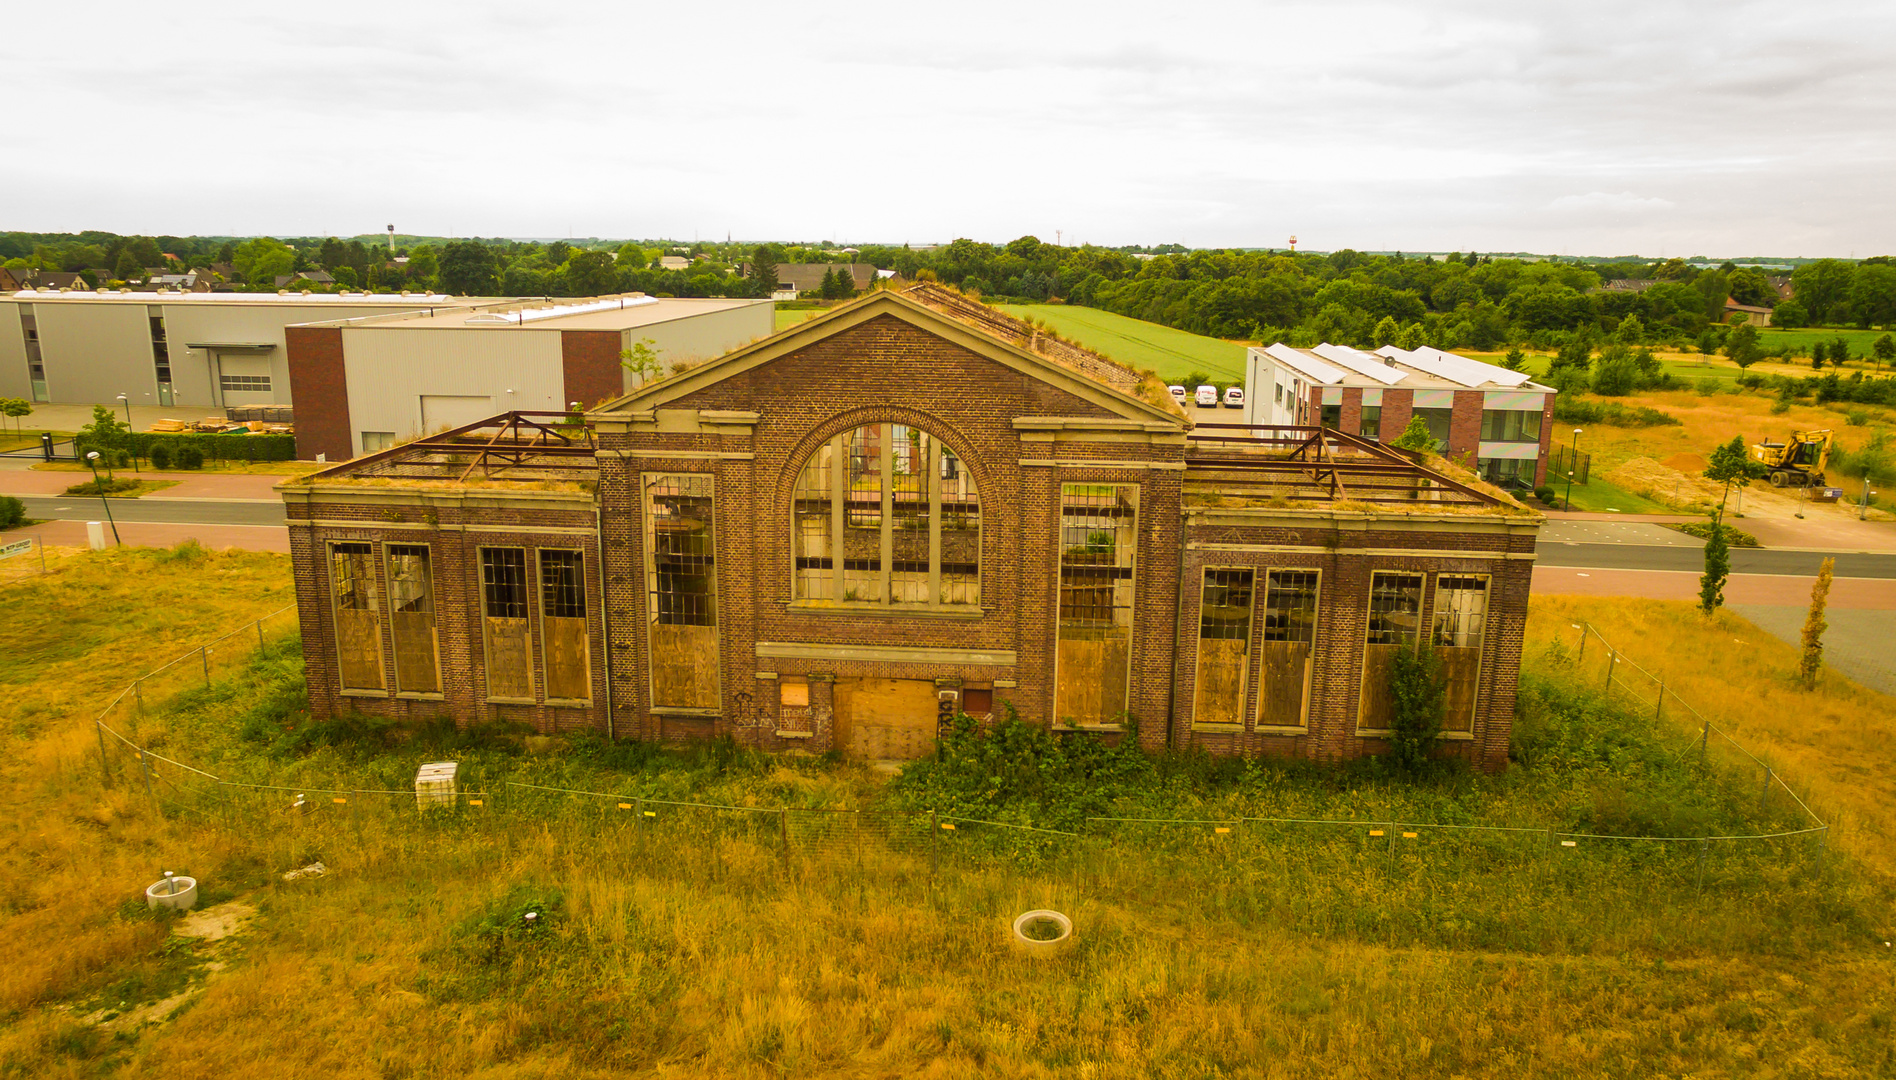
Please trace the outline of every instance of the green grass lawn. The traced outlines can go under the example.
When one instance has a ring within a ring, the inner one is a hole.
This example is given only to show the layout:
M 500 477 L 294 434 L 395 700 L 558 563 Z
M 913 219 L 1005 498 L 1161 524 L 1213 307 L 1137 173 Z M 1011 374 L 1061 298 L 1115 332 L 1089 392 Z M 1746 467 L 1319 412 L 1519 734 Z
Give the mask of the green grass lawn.
M 1087 307 L 1060 305 L 995 305 L 1012 316 L 1033 318 L 1082 346 L 1138 369 L 1155 369 L 1167 383 L 1178 383 L 1191 371 L 1206 371 L 1220 384 L 1244 382 L 1245 344 L 1207 337 Z
M 1874 340 L 1889 332 L 1882 330 L 1833 329 L 1814 328 L 1798 329 L 1783 329 L 1767 328 L 1759 330 L 1759 345 L 1767 351 L 1779 347 L 1808 350 L 1813 343 L 1822 341 L 1828 349 L 1829 343 L 1840 337 L 1848 342 L 1852 356 L 1858 358 L 1869 357 Z
M 779 306 L 774 313 L 774 331 L 780 332 L 824 313 L 828 309 L 822 308 L 793 308 L 789 309 Z
M 1676 510 L 1613 485 L 1596 475 L 1586 484 L 1573 484 L 1571 494 L 1572 510 L 1582 512 L 1617 512 L 1633 514 L 1679 514 Z M 1549 480 L 1563 509 L 1568 496 L 1568 489 L 1565 481 L 1554 479 L 1550 469 Z

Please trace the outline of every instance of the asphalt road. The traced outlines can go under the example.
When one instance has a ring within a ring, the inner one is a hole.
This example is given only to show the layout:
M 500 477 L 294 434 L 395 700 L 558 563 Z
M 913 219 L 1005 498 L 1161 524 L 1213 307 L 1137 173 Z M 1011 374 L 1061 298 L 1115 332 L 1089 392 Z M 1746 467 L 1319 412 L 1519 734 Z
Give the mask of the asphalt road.
M 194 524 L 282 526 L 287 519 L 281 502 L 138 499 L 113 498 L 109 500 L 111 517 L 117 521 Z M 61 496 L 57 497 L 22 497 L 28 517 L 49 520 L 103 520 L 106 515 L 101 499 L 94 497 Z
M 1541 542 L 1537 546 L 1537 565 L 1590 568 L 1703 572 L 1703 545 L 1668 546 L 1632 544 Z M 1829 554 L 1811 551 L 1734 548 L 1730 552 L 1731 573 L 1814 577 L 1825 557 L 1835 558 L 1834 574 L 1839 577 L 1870 578 L 1896 578 L 1896 554 L 1842 552 Z

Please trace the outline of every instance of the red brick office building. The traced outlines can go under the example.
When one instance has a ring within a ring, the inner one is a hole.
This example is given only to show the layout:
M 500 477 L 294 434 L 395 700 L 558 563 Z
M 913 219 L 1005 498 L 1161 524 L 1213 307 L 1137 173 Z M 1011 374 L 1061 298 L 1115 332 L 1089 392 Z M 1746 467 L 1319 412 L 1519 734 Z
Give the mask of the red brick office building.
M 1538 517 L 1452 467 L 1435 470 L 1365 439 L 1313 427 L 1197 434 L 1157 382 L 934 285 L 867 298 L 587 411 L 584 425 L 553 416 L 503 416 L 358 459 L 281 487 L 288 504 L 313 711 L 523 722 L 545 731 L 591 728 L 619 739 L 688 740 L 728 736 L 757 747 L 910 759 L 929 752 L 943 715 L 997 716 L 1008 710 L 1076 737 L 1119 737 L 1136 723 L 1141 745 L 1341 760 L 1386 749 L 1388 657 L 1421 641 L 1442 650 L 1451 679 L 1444 751 L 1490 769 L 1505 763 Z

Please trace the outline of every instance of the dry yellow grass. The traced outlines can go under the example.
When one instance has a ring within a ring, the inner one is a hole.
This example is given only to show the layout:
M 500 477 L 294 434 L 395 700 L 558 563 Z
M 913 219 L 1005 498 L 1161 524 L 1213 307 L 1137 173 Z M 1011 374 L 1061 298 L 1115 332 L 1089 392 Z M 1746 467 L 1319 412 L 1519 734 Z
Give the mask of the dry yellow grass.
M 71 614 L 83 624 L 8 671 L 10 700 L 39 702 L 33 722 L 9 724 L 0 787 L 0 874 L 10 883 L 0 921 L 0 1076 L 566 1077 L 964 1077 L 1849 1076 L 1891 1070 L 1887 901 L 1844 892 L 1781 942 L 1732 928 L 1770 897 L 1680 887 L 1636 860 L 1625 867 L 1640 903 L 1603 903 L 1598 868 L 1574 875 L 1534 859 L 1500 898 L 1473 894 L 1485 886 L 1430 874 L 1423 860 L 1314 866 L 1311 891 L 1274 908 L 1204 865 L 1128 857 L 1082 867 L 976 862 L 931 880 L 921 855 L 871 854 L 863 867 L 785 865 L 769 835 L 692 838 L 639 828 L 590 808 L 421 822 L 413 812 L 359 806 L 303 818 L 260 812 L 236 820 L 158 819 L 123 786 L 101 793 L 87 715 L 127 677 L 201 639 L 206 629 L 275 608 L 288 581 L 280 557 L 224 555 L 166 565 L 128 552 L 75 568 L 61 587 L 102 589 L 121 614 L 89 621 L 87 597 L 0 628 L 0 656 L 33 641 Z M 164 867 L 199 874 L 211 889 L 256 903 L 262 914 L 232 946 L 234 960 L 176 1020 L 115 1040 L 77 1024 L 79 1011 L 160 979 L 176 959 L 161 923 L 121 916 L 121 903 Z M 1639 634 L 1691 664 L 1730 627 L 1672 623 L 1666 613 L 1557 600 L 1537 603 L 1531 648 L 1582 613 L 1631 652 Z M 468 922 L 503 907 L 519 888 L 564 894 L 557 935 L 474 962 L 466 954 Z M 1426 947 L 1325 924 L 1321 890 L 1335 885 L 1427 913 Z M 1051 905 L 1075 916 L 1081 941 L 1069 959 L 1045 965 L 1016 958 L 1002 944 L 1007 915 Z M 1547 923 L 1559 940 L 1510 951 L 1456 944 L 1457 926 L 1500 899 L 1505 923 Z M 1826 727 L 1782 763 L 1798 778 L 1872 738 Z M 1733 665 L 1703 675 L 1728 696 L 1778 693 L 1769 667 Z M 1880 706 L 1831 680 L 1784 715 Z M 784 769 L 771 778 L 812 797 L 867 776 Z M 318 857 L 330 876 L 285 884 L 278 874 Z M 1774 730 L 1763 724 L 1736 733 L 1764 741 Z M 1849 804 L 1867 821 L 1881 801 Z
M 1864 688 L 1826 668 L 1814 692 L 1797 684 L 1798 650 L 1726 611 L 1706 620 L 1692 603 L 1620 598 L 1536 596 L 1526 646 L 1535 649 L 1557 638 L 1572 648 L 1579 638 L 1570 625 L 1580 620 L 1591 624 L 1631 661 L 1658 678 L 1753 753 L 1779 770 L 1801 796 L 1808 789 L 1811 808 L 1833 823 L 1835 842 L 1881 874 L 1896 876 L 1896 853 L 1887 842 L 1896 814 L 1896 754 L 1896 699 Z M 1589 670 L 1597 674 L 1602 653 L 1595 644 Z M 1681 725 L 1694 722 L 1675 715 Z

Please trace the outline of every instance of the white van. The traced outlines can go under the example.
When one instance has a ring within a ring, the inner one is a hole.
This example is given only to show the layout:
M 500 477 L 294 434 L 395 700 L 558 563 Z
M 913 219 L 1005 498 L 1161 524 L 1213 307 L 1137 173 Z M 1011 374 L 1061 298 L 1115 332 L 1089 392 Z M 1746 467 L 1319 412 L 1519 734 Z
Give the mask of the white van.
M 1168 392 L 1175 401 L 1182 406 L 1187 403 L 1187 392 L 1183 385 L 1169 385 Z
M 1218 406 L 1218 395 L 1217 388 L 1212 385 L 1201 385 L 1196 388 L 1195 399 L 1197 407 L 1214 408 Z
M 1244 390 L 1240 387 L 1232 386 L 1226 390 L 1223 402 L 1224 408 L 1242 409 L 1245 404 Z

